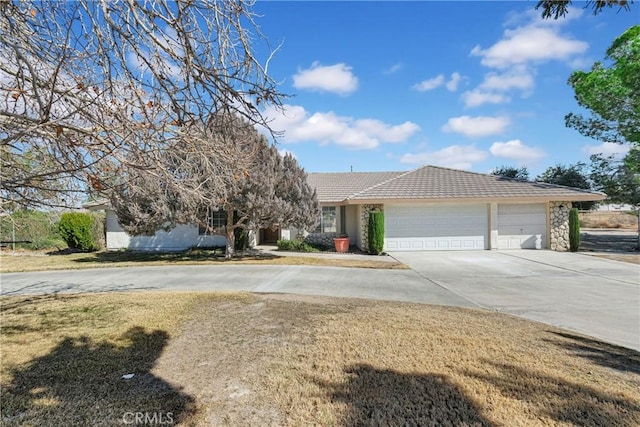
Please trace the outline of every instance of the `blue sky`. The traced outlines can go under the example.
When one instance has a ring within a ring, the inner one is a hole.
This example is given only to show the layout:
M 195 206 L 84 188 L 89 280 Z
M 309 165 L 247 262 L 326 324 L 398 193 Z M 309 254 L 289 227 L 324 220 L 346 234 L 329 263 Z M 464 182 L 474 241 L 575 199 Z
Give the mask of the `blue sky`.
M 293 96 L 285 101 L 285 114 L 272 110 L 267 111 L 274 129 L 285 132 L 278 142 L 279 149 L 291 152 L 308 172 L 366 171 L 408 170 L 428 163 L 486 173 L 499 165 L 527 166 L 533 178 L 554 164 L 587 161 L 590 154 L 597 152 L 612 154 L 625 148 L 591 140 L 564 126 L 565 113 L 580 111 L 566 82 L 573 69 L 590 69 L 595 60 L 602 60 L 611 41 L 631 26 L 640 23 L 638 7 L 629 12 L 612 9 L 594 16 L 577 1 L 566 19 L 542 21 L 533 0 L 513 2 L 257 2 L 253 10 L 262 16 L 256 21 L 272 45 L 282 44 L 269 66 L 269 73 L 281 83 L 280 90 Z

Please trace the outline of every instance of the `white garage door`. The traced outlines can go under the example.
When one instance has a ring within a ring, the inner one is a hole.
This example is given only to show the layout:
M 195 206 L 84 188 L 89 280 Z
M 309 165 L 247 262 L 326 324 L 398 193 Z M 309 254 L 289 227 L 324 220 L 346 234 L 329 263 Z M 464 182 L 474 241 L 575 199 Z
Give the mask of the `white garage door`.
M 543 249 L 546 245 L 546 204 L 498 204 L 498 249 Z
M 487 204 L 478 205 L 385 205 L 385 249 L 389 251 L 458 250 L 486 249 L 488 229 Z

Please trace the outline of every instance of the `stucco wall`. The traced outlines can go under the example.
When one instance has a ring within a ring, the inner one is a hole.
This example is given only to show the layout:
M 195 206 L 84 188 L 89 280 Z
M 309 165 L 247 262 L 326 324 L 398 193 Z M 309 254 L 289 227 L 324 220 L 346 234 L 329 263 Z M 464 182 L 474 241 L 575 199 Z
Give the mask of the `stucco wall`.
M 107 250 L 115 250 L 126 249 L 144 251 L 179 251 L 188 249 L 192 247 L 214 247 L 225 246 L 226 242 L 226 238 L 221 235 L 199 235 L 197 225 L 179 225 L 168 232 L 158 231 L 152 236 L 131 236 L 126 233 L 118 222 L 115 212 L 108 210 L 106 213 L 106 241 Z

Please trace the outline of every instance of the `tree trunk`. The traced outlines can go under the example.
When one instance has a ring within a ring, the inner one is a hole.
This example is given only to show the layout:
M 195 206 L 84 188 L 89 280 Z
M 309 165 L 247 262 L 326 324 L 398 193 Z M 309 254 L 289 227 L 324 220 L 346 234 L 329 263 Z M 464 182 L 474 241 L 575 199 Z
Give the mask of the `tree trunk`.
M 234 220 L 234 211 L 233 207 L 226 207 L 227 218 L 226 233 L 226 244 L 225 259 L 230 260 L 234 254 L 235 248 L 235 236 L 234 229 L 235 231 Z

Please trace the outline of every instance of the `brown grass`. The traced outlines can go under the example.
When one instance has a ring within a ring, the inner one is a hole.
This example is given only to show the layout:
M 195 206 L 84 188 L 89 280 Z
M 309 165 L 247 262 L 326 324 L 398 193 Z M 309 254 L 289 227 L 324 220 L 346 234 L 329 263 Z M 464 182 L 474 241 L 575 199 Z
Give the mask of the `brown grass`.
M 455 425 L 479 426 L 490 425 L 529 426 L 535 425 L 640 426 L 640 354 L 548 326 L 490 312 L 423 305 L 279 295 L 164 293 L 137 293 L 30 299 L 13 297 L 1 299 L 3 311 L 2 349 L 6 356 L 2 368 L 2 425 L 70 425 L 75 420 L 116 424 L 124 410 L 175 411 L 182 425 Z M 120 380 L 121 373 L 137 372 L 133 380 Z
M 369 260 L 343 259 L 330 258 L 319 256 L 315 257 L 289 256 L 272 256 L 266 255 L 237 257 L 232 260 L 224 260 L 224 256 L 219 256 L 207 251 L 202 251 L 191 253 L 165 254 L 126 252 L 70 253 L 47 255 L 49 254 L 23 252 L 14 256 L 7 254 L 0 255 L 0 273 L 34 271 L 78 269 L 109 267 L 154 266 L 169 265 L 218 265 L 222 263 L 231 264 L 303 265 L 385 269 L 405 269 L 410 268 L 400 262 L 381 261 L 373 259 Z
M 595 212 L 580 212 L 579 216 L 582 229 L 583 228 L 597 228 L 622 229 L 637 230 L 638 226 L 638 216 L 625 212 Z
M 201 295 L 185 293 L 176 298 L 169 294 L 97 294 L 89 296 L 63 296 L 1 297 L 2 332 L 0 339 L 2 358 L 0 377 L 3 393 L 0 424 L 11 426 L 120 425 L 125 412 L 138 410 L 151 411 L 171 411 L 177 420 L 194 424 L 199 418 L 199 409 L 195 400 L 153 373 L 152 369 L 167 344 L 197 301 L 201 301 Z M 130 373 L 137 375 L 131 380 L 122 379 L 122 375 Z

